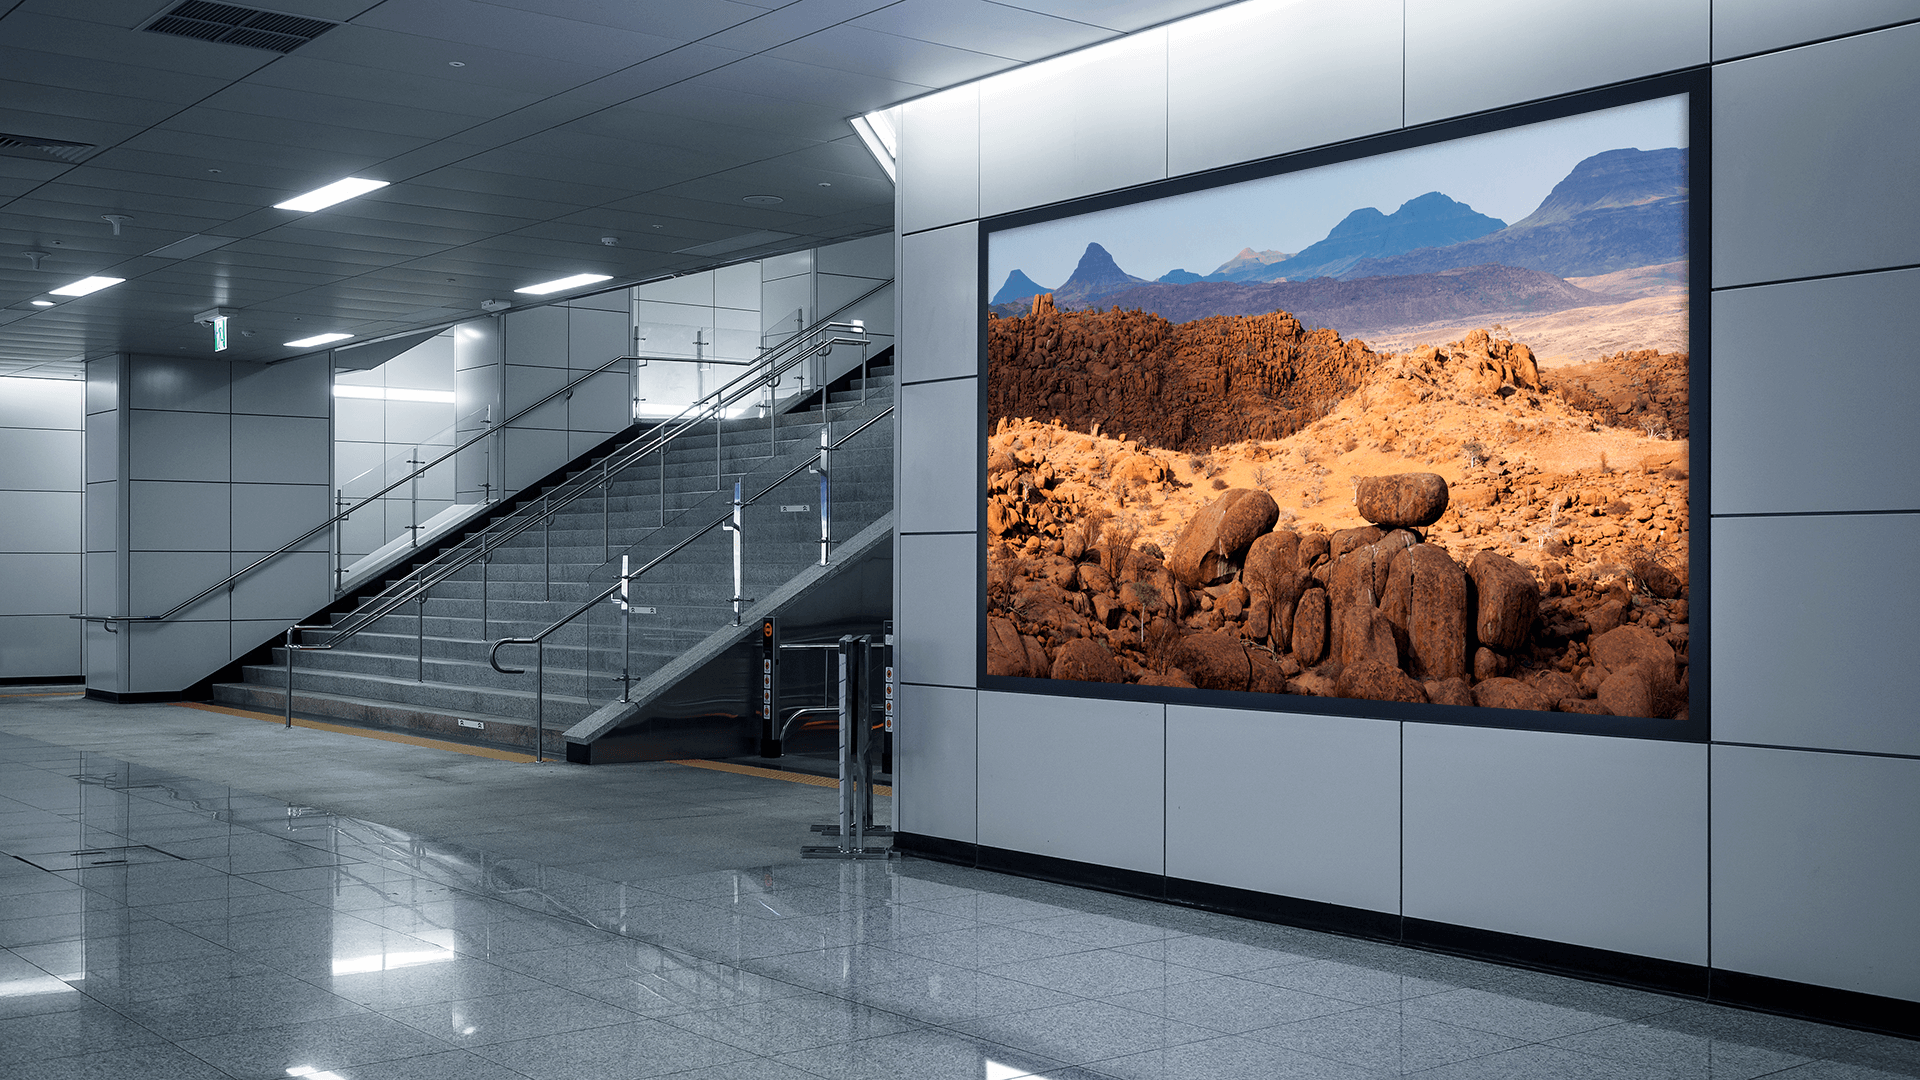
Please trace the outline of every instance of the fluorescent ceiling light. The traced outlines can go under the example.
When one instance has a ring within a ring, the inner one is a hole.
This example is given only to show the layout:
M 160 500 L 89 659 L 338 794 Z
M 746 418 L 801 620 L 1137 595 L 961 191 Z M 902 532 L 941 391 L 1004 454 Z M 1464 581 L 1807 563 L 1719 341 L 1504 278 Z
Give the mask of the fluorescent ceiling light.
M 334 397 L 442 403 L 455 403 L 454 391 L 431 390 L 338 384 L 333 387 Z
M 305 212 L 312 212 L 389 185 L 386 181 L 349 177 L 298 196 L 278 204 L 273 208 Z
M 610 275 L 590 274 L 579 274 L 553 280 L 517 289 L 515 291 L 522 294 L 543 295 L 589 284 L 610 280 Z
M 851 118 L 849 124 L 862 140 L 869 152 L 887 175 L 890 181 L 897 181 L 897 137 L 887 111 L 883 110 Z
M 32 306 L 45 307 L 55 306 L 55 302 L 44 300 L 35 300 L 31 301 Z
M 124 282 L 123 278 L 100 276 L 93 276 L 79 280 L 57 289 L 51 290 L 49 295 L 81 297 Z
M 344 333 L 324 333 L 317 335 L 283 343 L 287 347 L 301 348 L 350 339 L 355 335 Z

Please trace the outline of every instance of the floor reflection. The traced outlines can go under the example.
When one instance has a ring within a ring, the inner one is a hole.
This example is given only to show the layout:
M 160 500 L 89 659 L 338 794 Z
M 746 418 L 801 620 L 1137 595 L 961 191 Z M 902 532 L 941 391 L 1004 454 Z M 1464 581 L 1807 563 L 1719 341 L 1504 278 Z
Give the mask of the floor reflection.
M 566 868 L 512 853 L 515 836 L 430 836 L 3 733 L 0 740 L 0 872 L 0 1076 L 57 1077 L 559 1080 L 677 1076 L 691 1079 L 903 1077 L 977 1080 L 1291 1076 L 1864 1078 L 1920 1075 L 1913 1043 L 927 862 L 805 862 L 796 857 L 810 820 L 790 821 L 793 859 L 729 869 L 668 873 L 669 862 L 593 861 L 590 841 L 565 853 Z M 712 773 L 744 805 L 768 780 Z M 717 811 L 675 826 L 721 833 L 736 826 Z

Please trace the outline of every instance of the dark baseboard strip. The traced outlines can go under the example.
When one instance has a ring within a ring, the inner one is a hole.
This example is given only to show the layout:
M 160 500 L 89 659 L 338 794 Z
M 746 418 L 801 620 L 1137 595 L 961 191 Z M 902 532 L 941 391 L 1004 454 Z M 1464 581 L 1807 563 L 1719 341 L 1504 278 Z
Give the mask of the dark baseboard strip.
M 0 686 L 15 686 L 38 685 L 60 686 L 84 684 L 84 675 L 50 675 L 48 676 L 0 677 Z
M 1209 883 L 1167 878 L 1165 882 L 1166 899 L 1174 902 L 1231 915 L 1314 930 L 1399 943 L 1401 918 L 1397 915 L 1317 901 L 1282 896 Z
M 911 856 L 1179 904 L 1262 921 L 1360 937 L 1836 1025 L 1920 1039 L 1920 1003 L 1605 950 L 1192 881 L 1013 851 L 902 831 L 894 835 L 894 849 Z
M 1718 1003 L 1920 1040 L 1920 1002 L 1899 999 L 1724 970 L 1716 968 L 1710 972 L 1710 999 Z
M 1702 966 L 1456 925 L 1401 917 L 1401 944 L 1632 987 L 1705 999 L 1709 990 L 1709 970 Z
M 88 699 L 120 704 L 168 703 L 182 701 L 200 700 L 205 695 L 197 696 L 189 691 L 161 692 L 119 693 L 89 687 L 84 693 Z

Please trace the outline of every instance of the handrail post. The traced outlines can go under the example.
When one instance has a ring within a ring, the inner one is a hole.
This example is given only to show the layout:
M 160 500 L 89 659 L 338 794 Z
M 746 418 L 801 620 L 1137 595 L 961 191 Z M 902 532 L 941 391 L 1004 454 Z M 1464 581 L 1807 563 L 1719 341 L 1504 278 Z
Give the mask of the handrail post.
M 742 605 L 744 601 L 743 515 L 744 505 L 741 498 L 741 481 L 735 481 L 732 503 L 732 522 L 730 530 L 733 535 L 733 573 L 734 589 L 732 601 L 734 627 L 741 625 Z
M 412 523 L 409 527 L 413 547 L 417 548 L 420 529 L 418 509 L 418 497 L 419 467 L 425 463 L 419 456 L 420 452 L 419 447 L 415 445 L 412 456 L 407 463 L 416 467 L 410 481 L 410 518 Z
M 334 520 L 334 555 L 336 563 L 335 575 L 336 579 L 335 592 L 337 596 L 343 587 L 344 577 L 343 509 L 345 504 L 343 488 L 336 488 L 336 514 Z
M 603 551 L 603 563 L 609 557 L 610 545 L 609 504 L 609 465 L 610 457 L 602 459 L 602 485 Z
M 535 753 L 536 762 L 542 762 L 544 749 L 544 640 L 536 644 L 537 656 L 536 685 L 536 728 Z
M 488 533 L 484 531 L 481 535 L 481 549 L 479 560 L 481 567 L 481 580 L 480 601 L 482 620 L 482 640 L 489 636 L 488 625 L 488 606 L 489 564 Z
M 543 493 L 542 502 L 543 557 L 543 599 L 551 600 L 550 531 L 551 527 L 551 517 L 548 510 L 549 496 Z
M 820 478 L 820 549 L 819 562 L 821 566 L 829 565 L 831 538 L 830 500 L 830 457 L 832 450 L 828 428 L 824 424 L 820 434 L 819 458 L 817 468 Z
M 297 624 L 289 627 L 286 633 L 286 686 L 285 709 L 285 728 L 292 729 L 292 706 L 294 693 L 293 666 L 294 646 Z
M 417 682 L 424 682 L 424 604 L 427 597 L 427 590 L 423 590 L 417 601 L 416 635 L 417 639 Z
M 629 555 L 623 553 L 619 605 L 621 610 L 622 654 L 621 679 L 622 687 L 621 702 L 630 701 L 631 676 L 630 667 L 631 656 L 630 647 L 630 608 L 628 588 L 629 584 Z

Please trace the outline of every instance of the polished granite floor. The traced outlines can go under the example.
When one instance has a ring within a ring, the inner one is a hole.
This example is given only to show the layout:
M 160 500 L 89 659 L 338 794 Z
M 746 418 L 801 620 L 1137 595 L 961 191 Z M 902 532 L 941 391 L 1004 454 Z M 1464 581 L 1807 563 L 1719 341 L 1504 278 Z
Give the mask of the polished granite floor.
M 500 762 L 161 706 L 113 707 L 67 698 L 0 697 L 0 1003 L 0 1077 L 46 1078 L 403 1080 L 924 1078 L 931 1080 L 1254 1078 L 1777 1078 L 1839 1080 L 1920 1076 L 1918 1043 L 911 859 L 853 864 L 799 860 L 809 823 L 832 814 L 831 790 L 664 764 L 592 768 Z

